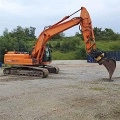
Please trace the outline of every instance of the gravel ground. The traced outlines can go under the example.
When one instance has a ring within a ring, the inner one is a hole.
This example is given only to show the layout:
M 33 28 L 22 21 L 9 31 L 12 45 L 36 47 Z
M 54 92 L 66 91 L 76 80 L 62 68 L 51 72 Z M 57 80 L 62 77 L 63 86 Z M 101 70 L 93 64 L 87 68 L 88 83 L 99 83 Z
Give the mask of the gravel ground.
M 0 120 L 120 120 L 120 71 L 120 62 L 117 62 L 117 67 L 113 75 L 113 82 L 108 82 L 109 75 L 107 71 L 104 66 L 100 66 L 96 63 L 86 63 L 86 61 L 76 60 L 60 60 L 58 61 L 53 61 L 51 65 L 59 66 L 60 70 L 59 74 L 49 74 L 48 78 L 44 78 L 44 79 L 36 77 L 8 76 L 4 76 L 2 73 L 2 68 L 0 71 Z

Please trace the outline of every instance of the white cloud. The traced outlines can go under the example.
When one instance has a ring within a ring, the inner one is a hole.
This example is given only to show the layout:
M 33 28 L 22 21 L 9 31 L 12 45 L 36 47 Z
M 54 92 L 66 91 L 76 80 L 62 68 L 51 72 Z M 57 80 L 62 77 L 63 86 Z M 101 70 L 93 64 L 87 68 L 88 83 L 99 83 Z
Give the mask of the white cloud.
M 10 13 L 15 14 L 21 13 L 21 5 L 17 3 L 13 2 L 12 3 L 11 0 L 10 1 L 10 2 L 9 2 L 5 0 L 4 1 L 0 1 L 0 9 L 1 11 L 9 14 L 9 13 L 12 14 Z
M 19 25 L 23 27 L 27 27 L 31 26 L 36 27 L 36 35 L 37 35 L 42 31 L 44 26 L 48 25 L 53 24 L 63 18 L 64 16 L 69 15 L 79 9 L 80 9 L 81 6 L 83 6 L 87 8 L 90 14 L 93 24 L 93 26 L 102 27 L 102 28 L 109 27 L 118 32 L 120 32 L 118 26 L 120 26 L 120 19 L 119 12 L 120 14 L 120 9 L 119 4 L 120 6 L 120 1 L 118 0 L 113 1 L 113 0 L 106 1 L 104 0 L 97 1 L 97 0 L 52 0 L 47 0 L 43 1 L 39 0 L 0 0 L 0 16 L 1 22 L 0 33 L 1 35 L 3 31 L 6 27 L 7 28 L 11 30 L 15 28 Z M 75 29 L 69 30 L 65 33 L 69 35 L 74 35 L 77 30 L 78 32 L 78 28 L 75 27 Z M 79 16 L 80 13 L 78 13 L 74 16 Z

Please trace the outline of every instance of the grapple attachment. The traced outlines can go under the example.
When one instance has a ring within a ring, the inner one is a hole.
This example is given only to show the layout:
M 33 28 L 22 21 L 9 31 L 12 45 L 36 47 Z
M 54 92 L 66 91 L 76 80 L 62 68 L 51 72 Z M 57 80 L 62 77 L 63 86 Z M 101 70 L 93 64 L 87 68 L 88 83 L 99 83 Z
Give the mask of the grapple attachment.
M 102 65 L 103 64 L 106 68 L 109 74 L 109 79 L 111 82 L 111 79 L 116 67 L 116 61 L 114 59 L 110 58 L 111 59 L 107 58 L 103 58 L 103 59 L 99 61 L 99 65 Z
M 111 81 L 111 79 L 116 67 L 116 61 L 114 59 L 110 58 L 105 58 L 105 56 L 104 52 L 103 52 L 98 49 L 94 49 L 96 50 L 92 50 L 90 54 L 90 56 L 94 58 L 97 62 L 99 65 L 104 65 L 106 68 L 109 74 L 109 81 Z

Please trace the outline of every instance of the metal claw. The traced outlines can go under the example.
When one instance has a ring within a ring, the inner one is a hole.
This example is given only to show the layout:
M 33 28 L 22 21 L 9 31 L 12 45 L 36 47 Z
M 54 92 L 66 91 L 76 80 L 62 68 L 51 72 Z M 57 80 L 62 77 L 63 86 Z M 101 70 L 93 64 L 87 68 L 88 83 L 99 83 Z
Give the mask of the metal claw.
M 99 65 L 103 65 L 102 64 L 105 66 L 109 73 L 109 80 L 112 81 L 111 79 L 116 67 L 116 61 L 114 59 L 110 58 L 111 59 L 105 58 L 103 58 L 99 63 Z

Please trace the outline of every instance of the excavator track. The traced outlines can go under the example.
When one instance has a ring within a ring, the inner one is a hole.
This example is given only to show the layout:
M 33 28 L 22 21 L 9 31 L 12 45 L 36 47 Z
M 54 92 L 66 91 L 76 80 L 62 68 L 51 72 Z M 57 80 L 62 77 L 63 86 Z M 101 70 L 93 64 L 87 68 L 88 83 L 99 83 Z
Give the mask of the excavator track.
M 42 67 L 46 69 L 50 72 L 48 73 L 53 73 L 57 74 L 59 72 L 59 68 L 55 66 L 44 65 L 46 66 Z
M 11 66 L 13 67 L 4 68 L 3 73 L 6 75 L 10 74 L 11 75 L 15 75 L 30 76 L 36 76 L 40 77 L 45 78 L 48 76 L 49 72 L 47 69 L 38 67 L 24 66 Z

